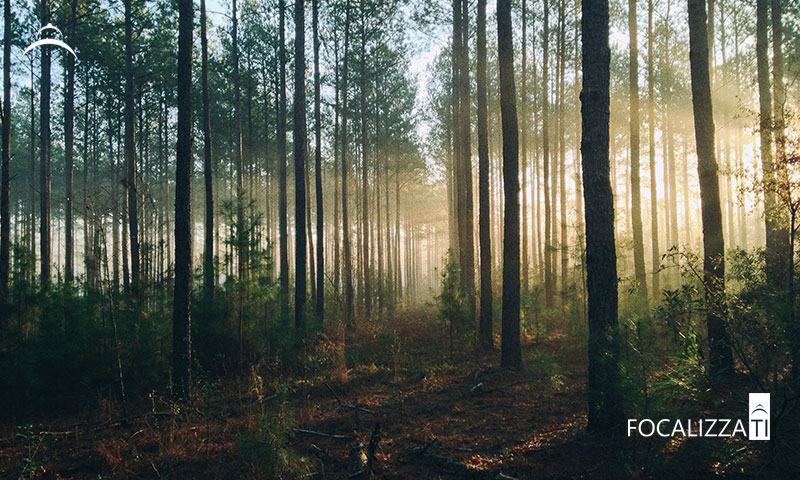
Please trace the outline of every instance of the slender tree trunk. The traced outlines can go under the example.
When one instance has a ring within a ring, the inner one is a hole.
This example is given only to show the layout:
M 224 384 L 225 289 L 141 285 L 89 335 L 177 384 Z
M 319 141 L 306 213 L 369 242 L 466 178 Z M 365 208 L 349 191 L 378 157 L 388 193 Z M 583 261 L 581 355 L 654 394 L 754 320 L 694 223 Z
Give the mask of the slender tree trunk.
M 287 322 L 289 318 L 289 272 L 288 249 L 287 176 L 286 131 L 286 64 L 285 31 L 285 15 L 286 5 L 285 0 L 279 0 L 278 6 L 279 12 L 279 37 L 278 54 L 279 74 L 278 125 L 277 129 L 278 135 L 277 143 L 278 149 L 279 175 L 279 213 L 279 273 L 281 318 Z
M 312 0 L 312 14 L 314 68 L 314 111 L 315 133 L 315 174 L 316 196 L 316 230 L 317 234 L 316 257 L 316 293 L 315 314 L 321 325 L 324 315 L 324 227 L 323 204 L 322 165 L 321 124 L 319 53 L 320 45 L 318 19 L 319 0 Z
M 501 367 L 520 367 L 522 363 L 520 341 L 520 233 L 519 202 L 519 148 L 514 76 L 511 7 L 511 0 L 497 0 L 499 74 L 503 145 L 503 167 L 505 206 L 503 252 L 503 287 L 501 353 Z
M 138 195 L 136 181 L 136 153 L 134 105 L 133 62 L 131 0 L 125 0 L 125 102 L 124 113 L 125 125 L 124 148 L 127 171 L 128 213 L 131 255 L 130 262 L 131 286 L 134 296 L 139 296 L 139 258 L 138 205 Z
M 521 237 L 522 241 L 521 247 L 522 289 L 527 292 L 529 288 L 528 222 L 527 208 L 528 202 L 527 183 L 528 146 L 527 142 L 528 120 L 527 75 L 527 0 L 522 0 L 521 10 L 522 32 L 521 44 L 522 54 L 520 105 L 521 115 L 519 134 L 521 159 L 520 163 L 522 196 L 521 201 Z
M 628 17 L 630 57 L 629 72 L 630 124 L 630 155 L 631 177 L 631 210 L 633 233 L 634 268 L 638 294 L 646 303 L 647 293 L 644 254 L 643 231 L 641 209 L 640 164 L 640 131 L 639 108 L 639 63 L 637 5 L 637 0 L 628 0 Z
M 234 163 L 236 183 L 235 187 L 236 221 L 236 236 L 237 274 L 239 284 L 237 306 L 238 326 L 239 362 L 241 367 L 244 361 L 244 336 L 243 332 L 244 324 L 244 284 L 247 274 L 248 257 L 247 252 L 249 247 L 248 234 L 246 230 L 244 209 L 245 205 L 243 150 L 243 133 L 241 107 L 241 81 L 239 64 L 237 0 L 233 0 L 231 5 L 232 17 L 232 27 L 231 40 L 234 93 L 234 100 L 233 111 L 235 134 L 234 146 L 235 150 Z
M 652 298 L 657 302 L 660 295 L 660 257 L 661 253 L 659 243 L 659 225 L 657 185 L 657 173 L 655 159 L 655 97 L 653 51 L 653 0 L 647 0 L 648 15 L 647 19 L 647 78 L 648 100 L 648 150 L 650 177 L 651 223 L 651 241 L 653 278 L 652 283 Z
M 550 178 L 550 151 L 549 126 L 549 0 L 544 0 L 543 37 L 542 92 L 542 127 L 543 165 L 542 178 L 544 185 L 544 266 L 544 279 L 545 301 L 546 308 L 552 308 L 555 288 L 553 274 L 552 221 Z
M 204 145 L 204 168 L 205 202 L 204 252 L 203 263 L 204 293 L 207 299 L 213 299 L 216 278 L 214 264 L 214 204 L 212 150 L 212 139 L 210 119 L 210 107 L 208 77 L 208 51 L 207 28 L 206 0 L 201 0 L 200 4 L 201 56 L 202 121 Z
M 565 0 L 561 0 L 559 4 L 559 81 L 558 85 L 559 93 L 559 106 L 558 110 L 559 118 L 559 169 L 560 241 L 561 281 L 562 288 L 561 295 L 562 305 L 567 306 L 569 285 L 568 272 L 569 253 L 567 235 L 567 212 L 565 171 L 566 167 L 566 154 L 565 111 L 565 93 L 566 39 L 566 7 Z
M 30 152 L 29 189 L 29 206 L 30 204 L 28 231 L 29 235 L 29 248 L 31 253 L 35 253 L 35 221 L 36 211 L 35 206 L 36 202 L 35 195 L 35 168 L 36 164 L 35 105 L 35 94 L 34 87 L 35 83 L 34 66 L 34 57 L 31 55 L 30 76 L 31 85 L 30 98 L 30 146 L 29 144 Z M 29 280 L 32 282 L 35 270 L 35 260 L 29 271 Z
M 341 116 L 342 120 L 341 135 L 342 189 L 342 204 L 343 256 L 342 260 L 344 264 L 343 268 L 344 272 L 343 276 L 345 299 L 344 320 L 346 325 L 351 326 L 354 318 L 353 284 L 349 218 L 348 217 L 348 199 L 347 178 L 349 168 L 347 154 L 348 143 L 347 124 L 348 114 L 347 110 L 348 92 L 348 69 L 350 38 L 351 5 L 349 0 L 347 0 L 345 19 L 343 70 L 342 79 L 342 105 Z
M 333 287 L 334 297 L 339 298 L 341 273 L 340 264 L 340 251 L 339 214 L 341 207 L 339 201 L 340 184 L 339 180 L 340 136 L 340 79 L 339 50 L 338 35 L 335 40 L 334 57 L 335 96 L 334 115 L 334 136 L 333 140 L 334 166 L 333 174 L 334 184 L 334 203 L 333 201 L 334 212 L 333 235 L 334 239 L 333 260 Z
M 480 305 L 478 336 L 479 343 L 486 348 L 491 348 L 493 341 L 493 305 L 491 251 L 489 172 L 488 129 L 486 70 L 487 66 L 486 9 L 486 0 L 478 0 L 477 9 L 477 34 L 476 43 L 477 65 L 477 104 L 479 175 L 479 209 Z
M 10 75 L 12 34 L 11 29 L 11 15 L 10 0 L 4 0 L 3 90 L 2 121 L 2 162 L 0 166 L 0 297 L 5 300 L 8 294 L 10 258 L 10 213 L 9 209 L 10 177 L 11 129 L 11 84 Z M 0 329 L 5 326 L 6 313 L 4 313 Z
M 783 41 L 782 8 L 781 4 L 782 0 L 770 0 L 771 12 L 772 47 L 773 61 L 773 107 L 775 154 L 778 162 L 784 162 L 786 150 L 785 139 L 785 122 L 784 107 L 786 100 L 786 91 L 784 79 Z
M 306 120 L 305 45 L 305 16 L 304 1 L 299 1 L 295 3 L 294 15 L 295 37 L 294 64 L 293 132 L 293 143 L 295 186 L 295 223 L 296 227 L 295 244 L 295 344 L 298 348 L 304 344 L 306 335 L 306 320 L 305 315 L 307 291 L 307 251 L 306 236 L 301 232 L 306 224 L 306 182 L 307 136 Z
M 50 47 L 44 45 L 41 49 L 41 69 L 40 82 L 41 86 L 40 103 L 40 209 L 40 241 L 41 283 L 43 291 L 48 289 L 50 281 L 51 259 L 51 213 L 50 198 L 51 194 L 50 167 L 50 138 L 51 134 L 50 127 L 51 56 Z M 41 11 L 42 27 L 50 23 L 50 8 L 48 0 L 41 0 Z
M 191 203 L 192 149 L 192 46 L 193 24 L 193 4 L 191 0 L 178 0 L 179 19 L 177 103 L 178 107 L 175 216 L 175 280 L 173 310 L 173 392 L 178 399 L 189 400 L 191 392 L 191 321 L 190 314 L 192 261 L 191 254 L 192 248 Z
M 363 290 L 365 313 L 365 319 L 369 321 L 371 314 L 371 290 L 370 279 L 371 275 L 370 252 L 368 196 L 368 181 L 366 111 L 366 30 L 365 5 L 363 0 L 360 3 L 361 16 L 360 29 L 360 86 L 359 90 L 360 106 L 361 173 L 363 190 L 361 198 L 362 232 L 362 250 Z
M 305 229 L 306 235 L 307 253 L 306 262 L 308 266 L 309 280 L 308 284 L 311 297 L 311 303 L 315 309 L 316 300 L 315 244 L 314 244 L 312 224 L 312 215 L 311 211 L 312 205 L 311 198 L 310 173 L 311 163 L 308 158 L 310 146 L 307 139 L 306 153 L 307 157 L 304 175 L 303 174 L 306 196 L 305 218 L 306 222 Z
M 706 314 L 706 319 L 710 344 L 709 359 L 710 371 L 714 373 L 734 368 L 727 332 L 720 310 L 725 287 L 724 280 L 724 246 L 716 162 L 714 154 L 714 126 L 712 109 L 705 7 L 703 0 L 688 0 L 688 8 L 690 35 L 690 60 L 692 95 L 700 186 L 704 257 L 704 282 L 706 290 L 706 301 L 711 305 Z
M 781 264 L 781 254 L 788 242 L 788 237 L 784 238 L 785 231 L 781 226 L 780 217 L 775 194 L 776 170 L 773 158 L 773 137 L 774 129 L 772 113 L 773 109 L 771 87 L 769 78 L 768 39 L 769 17 L 769 0 L 756 0 L 756 55 L 758 88 L 759 92 L 760 120 L 759 128 L 760 140 L 760 150 L 763 174 L 764 210 L 766 237 L 766 271 L 768 283 L 779 288 L 785 281 L 783 274 L 784 265 Z
M 456 173 L 457 217 L 458 231 L 460 276 L 462 288 L 467 298 L 469 320 L 474 319 L 475 309 L 473 217 L 473 206 L 470 125 L 470 99 L 468 37 L 469 25 L 468 6 L 466 0 L 454 0 L 453 5 L 453 25 L 454 29 L 453 46 L 453 69 L 454 106 L 453 119 L 455 124 L 454 137 Z
M 64 110 L 65 168 L 65 281 L 69 284 L 73 281 L 74 273 L 73 212 L 73 171 L 74 149 L 74 101 L 75 67 L 74 58 L 70 55 L 65 55 L 66 66 L 65 77 Z M 74 31 L 76 0 L 72 0 L 70 6 L 70 18 L 69 39 L 72 40 L 74 36 Z M 2 256 L 0 256 L 0 265 L 2 265 Z
M 589 334 L 588 345 L 588 429 L 595 432 L 619 427 L 623 421 L 621 393 L 619 388 L 618 367 L 619 342 L 618 337 L 618 300 L 614 227 L 613 196 L 609 179 L 609 101 L 610 65 L 608 0 L 582 0 L 582 51 L 583 90 L 581 94 L 582 128 L 582 140 L 581 144 L 586 226 L 588 317 Z

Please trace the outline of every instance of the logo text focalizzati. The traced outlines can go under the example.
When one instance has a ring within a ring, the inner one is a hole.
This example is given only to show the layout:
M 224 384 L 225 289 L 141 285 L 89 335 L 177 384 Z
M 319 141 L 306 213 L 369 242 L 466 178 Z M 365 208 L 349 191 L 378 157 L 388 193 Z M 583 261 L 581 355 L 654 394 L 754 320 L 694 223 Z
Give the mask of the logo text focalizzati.
M 748 414 L 749 418 L 749 428 L 746 428 L 742 419 L 666 419 L 666 418 L 655 420 L 647 418 L 643 419 L 627 419 L 627 433 L 628 437 L 638 434 L 643 437 L 651 437 L 655 435 L 662 437 L 731 437 L 738 436 L 752 440 L 770 440 L 770 393 L 750 393 Z
M 656 435 L 663 437 L 673 437 L 677 436 L 690 437 L 725 437 L 740 436 L 747 437 L 747 432 L 741 419 L 701 419 L 697 420 L 689 419 L 684 420 L 662 419 L 657 420 L 647 419 L 628 419 L 627 432 L 629 437 L 637 433 L 643 437 L 649 437 Z

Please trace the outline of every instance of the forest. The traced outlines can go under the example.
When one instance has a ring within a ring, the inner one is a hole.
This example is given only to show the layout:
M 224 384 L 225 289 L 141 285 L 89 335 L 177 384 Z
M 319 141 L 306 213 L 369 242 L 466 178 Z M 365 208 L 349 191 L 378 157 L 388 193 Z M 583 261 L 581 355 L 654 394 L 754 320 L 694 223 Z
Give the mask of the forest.
M 800 473 L 800 288 L 795 247 L 800 223 L 800 4 L 787 0 L 106 0 L 3 0 L 0 192 L 0 479 L 196 478 L 201 479 L 492 479 L 797 478 Z

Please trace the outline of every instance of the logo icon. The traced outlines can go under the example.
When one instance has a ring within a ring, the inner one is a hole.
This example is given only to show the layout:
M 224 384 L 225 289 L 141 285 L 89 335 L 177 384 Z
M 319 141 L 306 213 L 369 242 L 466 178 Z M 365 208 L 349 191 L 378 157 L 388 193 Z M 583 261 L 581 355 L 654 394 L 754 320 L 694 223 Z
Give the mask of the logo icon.
M 749 393 L 749 440 L 770 440 L 770 393 Z
M 34 48 L 39 46 L 48 45 L 58 46 L 65 49 L 77 59 L 76 55 L 72 48 L 62 41 L 55 38 L 44 37 L 36 41 L 30 45 L 24 50 L 23 55 L 25 55 Z M 63 36 L 62 32 L 56 27 L 50 23 L 38 30 L 37 35 L 41 37 L 43 32 L 51 30 L 55 32 L 60 36 Z

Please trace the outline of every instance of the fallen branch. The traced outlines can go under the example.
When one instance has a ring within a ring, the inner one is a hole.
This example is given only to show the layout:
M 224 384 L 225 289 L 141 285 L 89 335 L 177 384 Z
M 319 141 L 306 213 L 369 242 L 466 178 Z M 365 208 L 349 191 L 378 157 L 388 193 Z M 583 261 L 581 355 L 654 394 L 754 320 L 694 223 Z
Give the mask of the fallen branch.
M 356 438 L 352 435 L 330 434 L 328 433 L 310 430 L 304 429 L 296 428 L 292 431 L 299 433 L 310 435 L 319 436 L 328 438 L 341 439 L 351 439 Z
M 514 478 L 503 474 L 500 469 L 486 470 L 468 466 L 462 462 L 428 451 L 428 449 L 437 441 L 435 440 L 423 447 L 405 447 L 404 456 L 407 461 L 415 458 L 420 459 L 433 464 L 461 478 L 469 480 L 514 480 Z
M 66 431 L 39 431 L 39 435 L 48 435 L 57 436 L 72 435 L 88 431 L 99 428 L 129 421 L 154 416 L 173 416 L 173 412 L 148 412 L 143 414 L 131 415 L 115 419 L 111 419 L 88 426 L 80 427 L 76 425 L 73 429 Z

